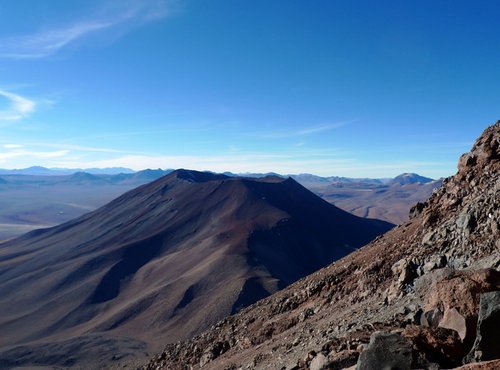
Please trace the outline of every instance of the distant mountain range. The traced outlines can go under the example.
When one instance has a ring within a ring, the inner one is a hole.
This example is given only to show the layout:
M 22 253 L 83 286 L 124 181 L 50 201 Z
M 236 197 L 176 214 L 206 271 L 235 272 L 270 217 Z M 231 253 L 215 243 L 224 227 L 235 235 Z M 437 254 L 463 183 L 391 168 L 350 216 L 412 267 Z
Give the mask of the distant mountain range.
M 28 168 L 20 169 L 0 169 L 0 175 L 26 175 L 49 176 L 54 176 L 69 175 L 78 172 L 84 172 L 92 174 L 121 174 L 119 173 L 130 174 L 136 172 L 130 169 L 121 167 L 101 168 L 72 169 L 66 168 L 48 168 L 40 166 L 33 166 Z
M 143 356 L 146 351 L 162 349 L 156 345 L 188 338 L 229 315 L 282 288 L 351 252 L 394 226 L 383 221 L 357 217 L 326 202 L 292 179 L 273 176 L 254 179 L 178 169 L 168 175 L 126 193 L 101 208 L 56 227 L 34 231 L 1 245 L 0 272 L 0 345 L 0 365 L 41 365 L 99 367 L 99 360 L 109 361 L 109 356 Z M 103 177 L 79 172 L 67 178 L 76 181 L 101 181 Z M 158 173 L 145 172 L 152 176 Z
M 241 173 L 223 172 L 224 175 L 232 177 L 241 177 L 258 178 L 270 176 L 275 176 L 284 178 L 291 177 L 297 181 L 304 184 L 337 183 L 365 183 L 384 184 L 396 182 L 400 184 L 423 183 L 428 183 L 434 180 L 414 173 L 404 173 L 394 178 L 353 178 L 333 176 L 324 177 L 306 173 L 298 174 L 281 174 L 273 172 L 265 173 Z M 170 173 L 174 169 L 147 169 L 139 171 L 135 171 L 131 169 L 122 167 L 74 169 L 68 168 L 48 168 L 40 166 L 34 166 L 22 169 L 0 169 L 0 175 L 22 175 L 45 176 L 64 176 L 82 172 L 95 175 L 124 175 L 139 174 L 139 177 L 146 178 L 153 180 Z
M 0 200 L 0 241 L 14 237 L 33 229 L 57 225 L 93 210 L 133 188 L 161 178 L 174 170 L 150 169 L 135 172 L 129 169 L 101 169 L 89 172 L 66 169 L 46 169 L 42 167 L 33 167 L 28 169 L 14 170 L 3 170 L 11 174 L 0 174 L 0 189 L 2 196 Z M 440 186 L 441 180 L 434 181 L 416 174 L 403 174 L 393 179 L 360 179 L 340 177 L 322 177 L 310 174 L 300 174 L 290 176 L 304 186 L 331 203 L 358 216 L 376 218 L 397 224 L 407 221 L 410 207 L 417 202 L 425 199 L 432 193 L 433 189 Z M 256 178 L 271 176 L 285 179 L 288 177 L 274 173 L 265 174 L 247 173 L 239 177 Z M 230 177 L 238 177 L 235 173 L 225 173 Z M 98 173 L 107 171 L 120 173 Z
M 376 180 L 358 179 L 350 181 L 309 181 L 297 180 L 305 186 L 333 204 L 358 216 L 382 219 L 397 224 L 401 224 L 407 221 L 411 206 L 428 198 L 434 190 L 440 187 L 443 179 L 435 180 L 411 173 L 405 173 L 392 179 Z

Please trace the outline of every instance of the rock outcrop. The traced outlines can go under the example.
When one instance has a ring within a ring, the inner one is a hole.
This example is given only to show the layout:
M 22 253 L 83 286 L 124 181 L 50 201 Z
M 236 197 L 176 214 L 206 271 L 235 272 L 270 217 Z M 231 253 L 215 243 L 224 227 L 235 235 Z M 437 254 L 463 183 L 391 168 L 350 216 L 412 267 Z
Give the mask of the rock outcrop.
M 484 131 L 471 150 L 460 158 L 457 174 L 445 180 L 442 186 L 426 202 L 418 204 L 411 211 L 412 219 L 350 255 L 244 310 L 237 315 L 226 318 L 204 333 L 188 341 L 168 345 L 163 353 L 153 358 L 143 369 L 295 369 L 309 369 L 319 361 L 324 369 L 350 368 L 357 363 L 360 368 L 370 368 L 374 343 L 369 343 L 371 335 L 379 330 L 392 338 L 403 338 L 411 348 L 410 368 L 440 369 L 457 367 L 468 361 L 500 359 L 500 352 L 490 344 L 498 338 L 487 329 L 485 322 L 498 322 L 497 306 L 494 302 L 500 289 L 500 120 Z M 223 352 L 200 364 L 206 350 L 222 340 L 228 343 Z M 468 364 L 464 369 L 488 369 L 498 365 L 498 361 L 484 364 Z

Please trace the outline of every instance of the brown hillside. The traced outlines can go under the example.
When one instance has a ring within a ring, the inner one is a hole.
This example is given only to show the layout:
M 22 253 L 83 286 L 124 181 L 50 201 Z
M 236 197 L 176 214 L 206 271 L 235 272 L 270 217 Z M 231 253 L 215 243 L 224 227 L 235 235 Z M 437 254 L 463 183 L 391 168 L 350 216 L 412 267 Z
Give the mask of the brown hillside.
M 57 227 L 32 232 L 0 246 L 0 367 L 39 365 L 70 367 L 98 368 L 160 350 L 164 343 L 188 338 L 225 317 L 347 254 L 391 228 L 387 222 L 359 218 L 330 205 L 291 179 L 271 178 L 257 179 L 235 178 L 194 171 L 178 170 L 154 182 L 130 191 L 100 209 Z

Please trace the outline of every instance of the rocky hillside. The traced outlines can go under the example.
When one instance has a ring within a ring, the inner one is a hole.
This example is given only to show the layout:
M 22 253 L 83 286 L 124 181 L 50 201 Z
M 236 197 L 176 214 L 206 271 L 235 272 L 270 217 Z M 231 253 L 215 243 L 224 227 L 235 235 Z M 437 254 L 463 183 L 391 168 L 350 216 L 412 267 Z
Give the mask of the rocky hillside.
M 208 331 L 188 341 L 168 345 L 164 352 L 152 359 L 143 369 L 338 369 L 346 368 L 371 369 L 455 368 L 467 364 L 463 369 L 500 369 L 500 307 L 500 120 L 484 131 L 471 150 L 460 158 L 457 174 L 447 180 L 428 200 L 413 207 L 410 221 L 394 229 L 358 251 L 283 290 L 220 322 Z

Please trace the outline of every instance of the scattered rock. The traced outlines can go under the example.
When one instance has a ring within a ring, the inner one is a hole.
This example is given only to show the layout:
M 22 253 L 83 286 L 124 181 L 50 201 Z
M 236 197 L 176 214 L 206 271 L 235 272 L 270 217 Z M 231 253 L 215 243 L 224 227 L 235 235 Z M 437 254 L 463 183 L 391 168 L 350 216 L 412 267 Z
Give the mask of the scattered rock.
M 309 369 L 312 370 L 320 370 L 324 369 L 328 362 L 327 357 L 325 356 L 321 353 L 318 354 L 318 355 L 313 358 L 309 366 Z
M 359 358 L 356 369 L 361 370 L 397 369 L 404 370 L 411 368 L 412 358 L 412 352 L 411 347 L 407 340 L 400 335 L 395 333 L 375 332 L 371 337 L 368 345 Z
M 464 213 L 460 214 L 456 222 L 457 227 L 462 230 L 463 233 L 467 236 L 472 232 L 473 232 L 476 226 L 476 220 L 474 215 L 470 213 L 466 212 L 462 212 Z
M 430 310 L 423 313 L 420 318 L 420 324 L 424 326 L 437 327 L 441 321 L 443 317 L 443 313 L 440 309 L 436 308 L 431 310 Z
M 412 219 L 421 214 L 423 210 L 426 206 L 426 204 L 421 202 L 418 202 L 416 205 L 411 208 L 409 214 L 409 218 Z
M 423 273 L 427 273 L 431 271 L 445 267 L 447 263 L 447 257 L 444 255 L 433 256 L 428 262 L 426 262 L 423 267 Z

